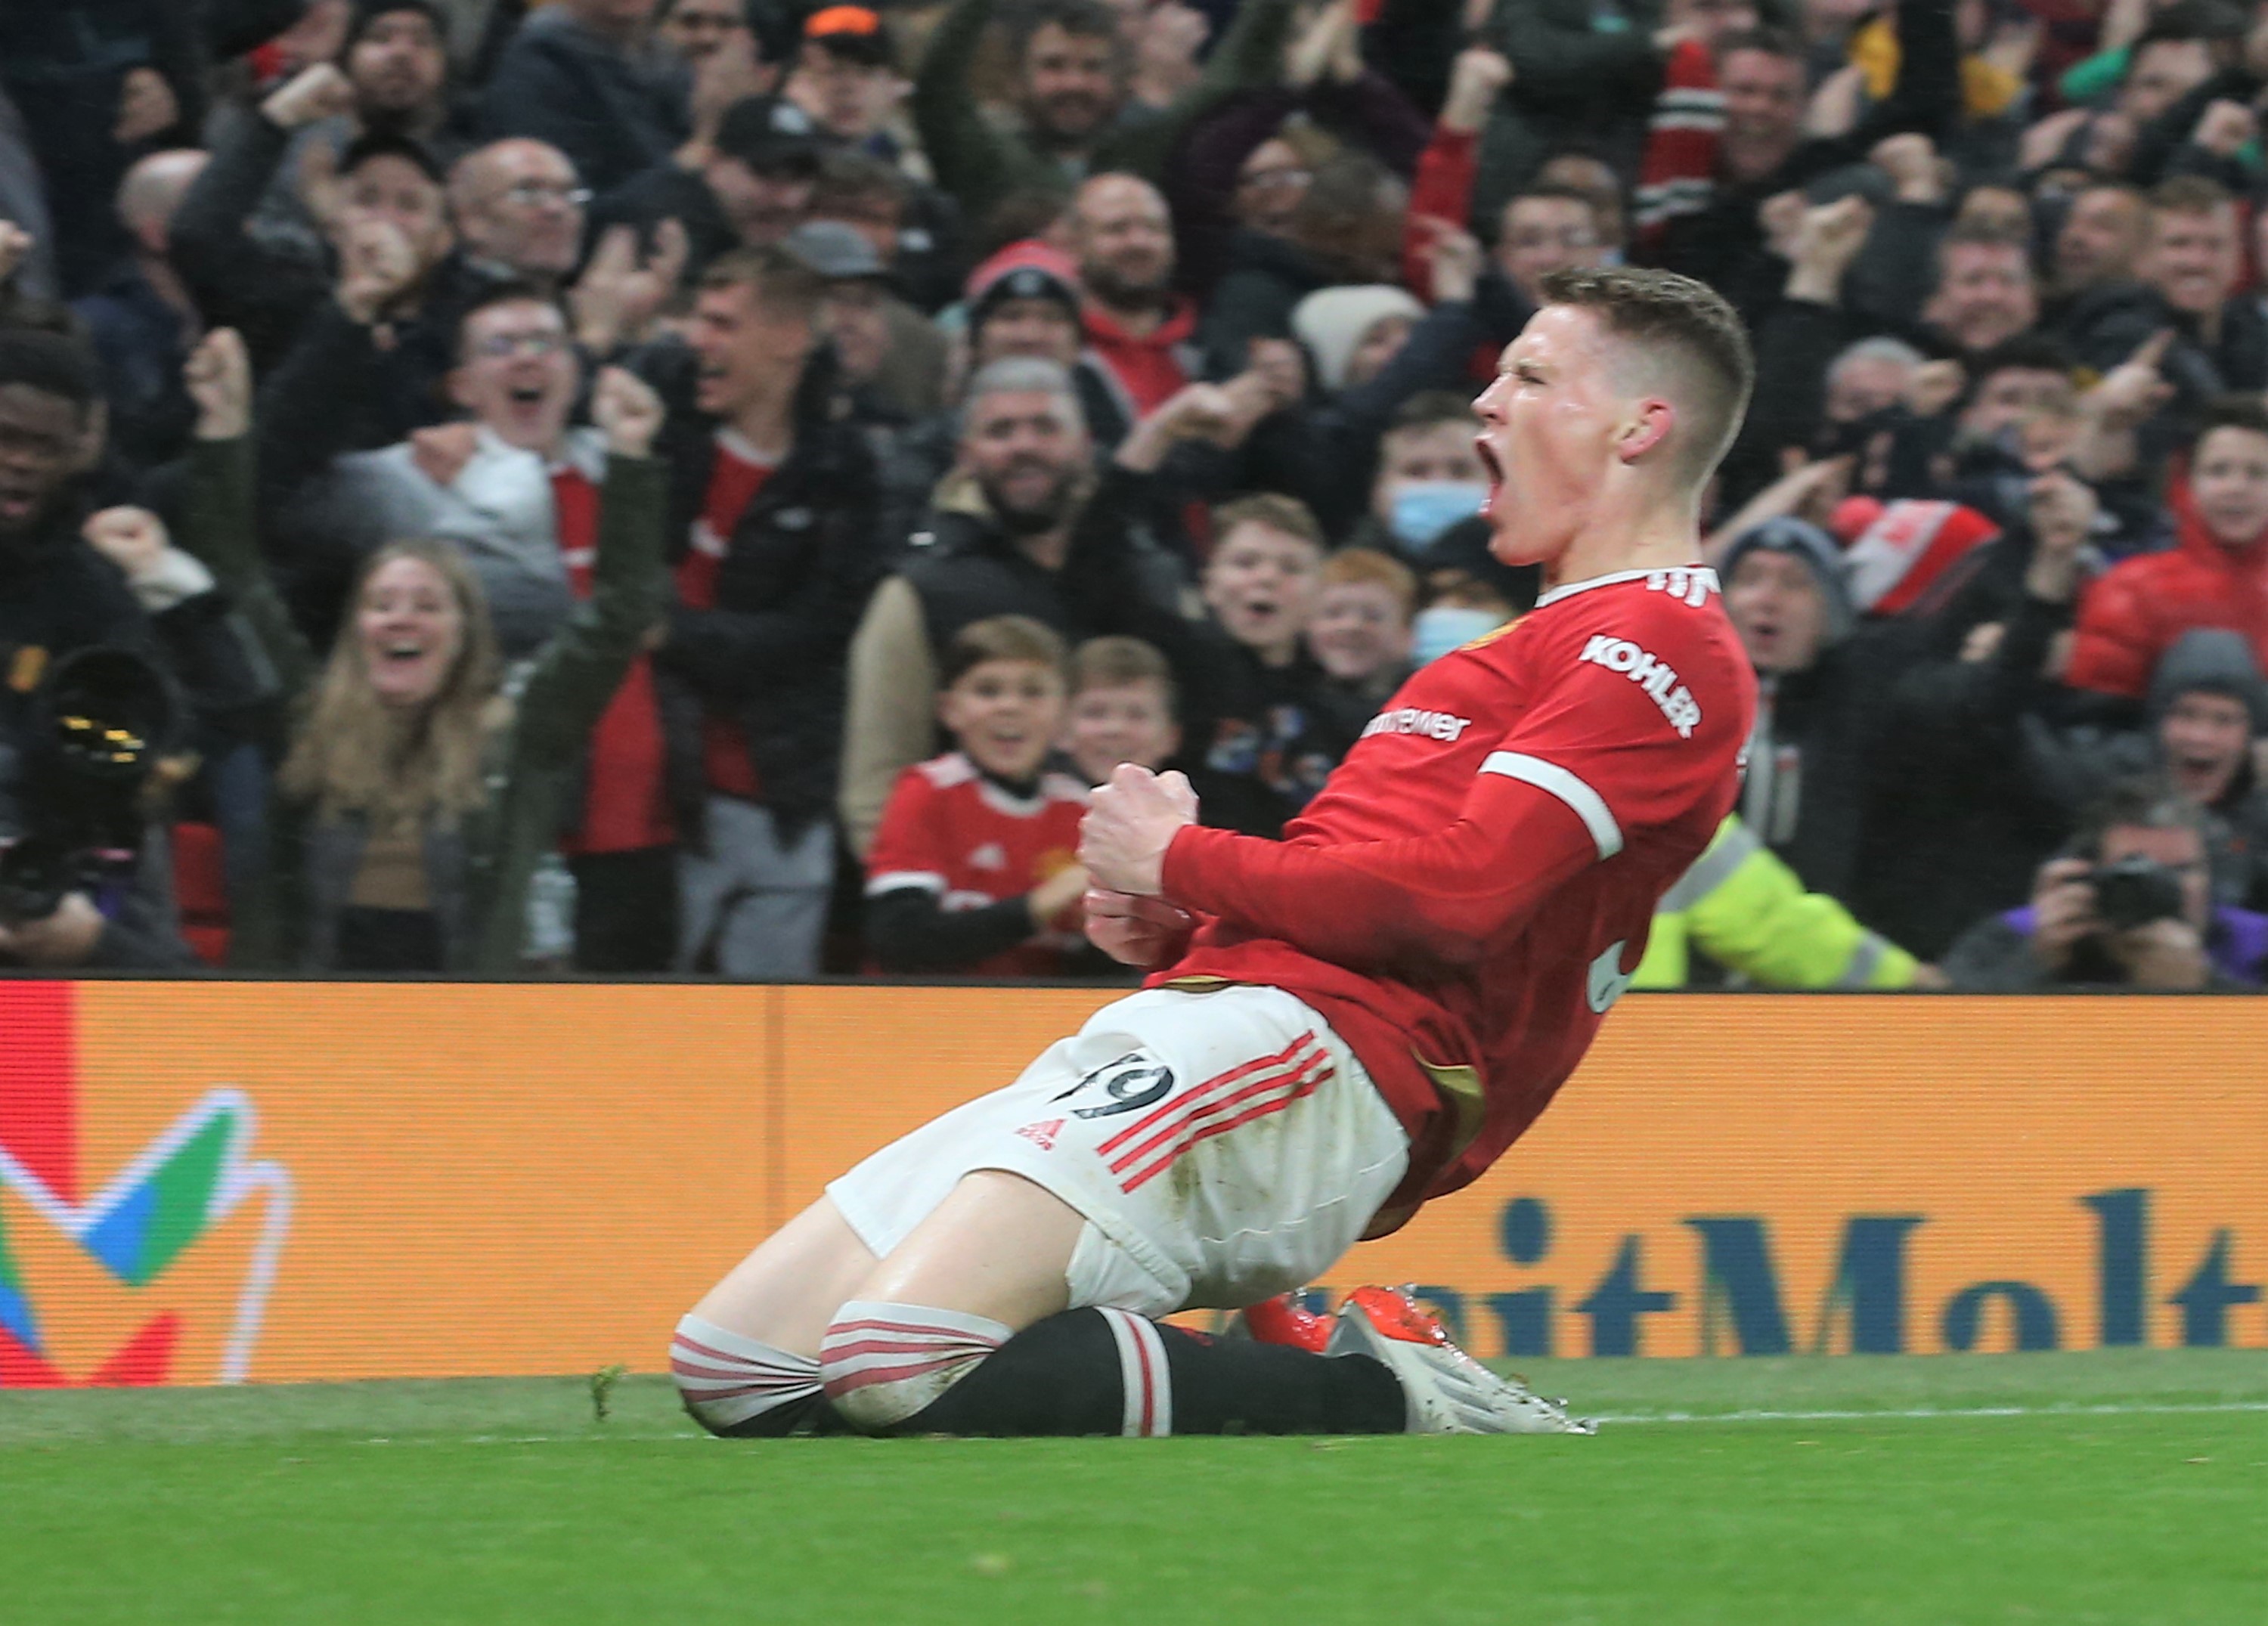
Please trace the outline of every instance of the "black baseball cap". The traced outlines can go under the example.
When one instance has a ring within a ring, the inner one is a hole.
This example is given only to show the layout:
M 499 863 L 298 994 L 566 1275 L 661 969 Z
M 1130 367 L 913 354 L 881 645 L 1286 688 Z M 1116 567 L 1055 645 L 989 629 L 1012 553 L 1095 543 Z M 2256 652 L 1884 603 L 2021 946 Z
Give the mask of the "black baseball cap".
M 336 173 L 343 179 L 370 161 L 387 157 L 400 158 L 420 170 L 436 185 L 446 185 L 445 173 L 432 152 L 421 142 L 400 131 L 375 128 L 353 140 L 341 154 Z
M 722 117 L 713 144 L 718 155 L 738 160 L 757 173 L 816 178 L 821 147 L 810 118 L 794 103 L 777 96 L 751 96 L 733 104 Z
M 1044 299 L 1057 303 L 1074 324 L 1080 320 L 1080 303 L 1078 291 L 1071 283 L 1040 266 L 1027 264 L 1012 267 L 990 281 L 969 305 L 968 320 L 972 333 L 1010 300 Z

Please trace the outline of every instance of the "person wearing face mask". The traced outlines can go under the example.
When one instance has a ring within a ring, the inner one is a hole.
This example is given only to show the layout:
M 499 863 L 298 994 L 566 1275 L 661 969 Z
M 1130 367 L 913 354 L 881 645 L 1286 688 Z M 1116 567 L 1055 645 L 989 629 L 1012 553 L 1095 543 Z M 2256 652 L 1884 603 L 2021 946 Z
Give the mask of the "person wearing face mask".
M 254 541 L 251 374 L 241 339 L 225 328 L 209 335 L 191 357 L 187 380 L 200 413 L 189 475 L 193 523 L 183 541 L 245 610 L 298 713 L 270 821 L 276 843 L 268 895 L 238 923 L 232 955 L 243 966 L 322 970 L 509 973 L 520 968 L 530 878 L 556 842 L 563 806 L 589 735 L 662 610 L 660 556 L 666 471 L 648 453 L 665 416 L 658 396 L 628 372 L 602 373 L 593 407 L 608 440 L 608 483 L 597 536 L 593 592 L 524 667 L 504 673 L 477 578 L 455 547 L 428 541 L 393 542 L 370 556 L 357 580 L 345 625 L 327 661 L 320 664 L 277 598 Z
M 1416 559 L 1452 526 L 1480 513 L 1488 491 L 1486 471 L 1473 445 L 1474 420 L 1467 401 L 1447 391 L 1426 391 L 1413 396 L 1398 409 L 1381 444 L 1367 523 L 1359 526 L 1351 540 L 1359 545 L 1377 547 L 1407 559 Z
M 1488 549 L 1488 526 L 1484 518 L 1476 517 L 1451 526 L 1416 561 L 1425 601 L 1412 621 L 1412 666 L 1423 666 L 1515 621 L 1535 605 L 1541 588 L 1540 572 L 1534 566 L 1507 566 L 1494 558 Z

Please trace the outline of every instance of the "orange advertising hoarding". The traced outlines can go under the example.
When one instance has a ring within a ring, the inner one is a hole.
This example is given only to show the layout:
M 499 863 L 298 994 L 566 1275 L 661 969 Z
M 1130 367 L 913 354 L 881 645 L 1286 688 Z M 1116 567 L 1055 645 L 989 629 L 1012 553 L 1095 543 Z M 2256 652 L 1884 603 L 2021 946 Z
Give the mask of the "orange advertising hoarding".
M 735 1259 L 857 1157 L 949 1106 L 1002 1082 L 1109 996 L 1106 990 L 826 987 L 0 982 L 0 1387 L 70 1382 L 207 1382 L 659 1369 L 675 1317 Z M 1626 1000 L 1559 1102 L 1488 1178 L 1343 1262 L 1344 1278 L 1419 1282 L 1479 1354 L 1679 1354 L 2268 1343 L 2268 1001 L 1639 997 Z

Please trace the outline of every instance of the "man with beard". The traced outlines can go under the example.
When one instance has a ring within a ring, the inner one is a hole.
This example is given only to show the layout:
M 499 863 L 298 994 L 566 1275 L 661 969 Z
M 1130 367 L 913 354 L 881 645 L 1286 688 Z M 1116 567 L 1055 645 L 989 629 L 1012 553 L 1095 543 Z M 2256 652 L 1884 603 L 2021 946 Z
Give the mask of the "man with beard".
M 1027 615 L 1077 641 L 1092 630 L 1075 623 L 1059 580 L 1093 478 L 1094 449 L 1071 375 L 1055 362 L 1014 357 L 989 364 L 974 378 L 961 416 L 957 475 L 940 487 L 928 528 L 914 536 L 914 554 L 874 594 L 852 644 L 839 809 L 848 838 L 863 855 L 897 774 L 936 754 L 937 658 L 963 627 L 998 614 Z
M 171 226 L 171 246 L 176 264 L 211 327 L 230 326 L 245 334 L 259 376 L 266 376 L 331 287 L 340 213 L 352 205 L 354 158 L 378 144 L 420 154 L 419 166 L 438 173 L 469 149 L 462 130 L 450 117 L 438 11 L 425 0 L 373 1 L 360 11 L 339 65 L 323 62 L 303 70 L 227 130 L 214 144 L 212 159 L 183 198 Z
M 1173 230 L 1166 201 L 1157 188 L 1132 174 L 1113 173 L 1091 178 L 1075 194 L 1071 217 L 1083 297 L 1080 316 L 1088 349 L 1114 395 L 1112 422 L 1092 425 L 1098 443 L 1113 447 L 1135 421 L 1155 410 L 1189 382 L 1197 313 L 1191 300 L 1170 288 L 1175 258 Z
M 2050 325 L 2061 332 L 2084 325 L 2094 305 L 2127 292 L 2148 240 L 2150 221 L 2147 203 L 2139 190 L 2126 183 L 2107 181 L 2084 186 L 2073 198 L 2053 239 L 2048 307 Z
M 1098 0 L 1044 0 L 1021 11 L 1010 42 L 1018 127 L 1004 130 L 988 118 L 974 90 L 976 62 L 996 10 L 997 0 L 958 0 L 932 38 L 912 93 L 913 119 L 938 182 L 958 199 L 968 218 L 980 222 L 1002 201 L 1019 192 L 1064 193 L 1086 175 L 1116 168 L 1155 179 L 1182 134 L 1198 115 L 1233 91 L 1276 82 L 1291 10 L 1288 0 L 1249 0 L 1209 60 L 1204 77 L 1162 113 L 1144 114 L 1130 107 L 1115 10 Z
M 320 63 L 303 70 L 257 109 L 232 119 L 215 147 L 220 174 L 195 195 L 188 212 L 193 230 L 242 231 L 249 211 L 251 238 L 309 265 L 320 263 L 326 250 L 319 204 L 346 150 L 362 135 L 380 129 L 416 139 L 446 167 L 470 149 L 468 122 L 451 96 L 441 13 L 430 0 L 368 0 L 357 10 L 336 63 Z

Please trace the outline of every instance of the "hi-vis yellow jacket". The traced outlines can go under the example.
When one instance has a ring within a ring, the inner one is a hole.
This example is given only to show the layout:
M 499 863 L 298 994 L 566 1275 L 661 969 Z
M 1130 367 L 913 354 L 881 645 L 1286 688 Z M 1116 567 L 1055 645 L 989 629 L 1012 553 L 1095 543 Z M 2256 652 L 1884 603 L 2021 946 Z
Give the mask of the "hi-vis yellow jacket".
M 1657 905 L 1648 945 L 1630 986 L 1639 989 L 1680 988 L 1688 981 L 1690 951 L 1698 949 L 1754 986 L 1784 989 L 1898 990 L 1912 984 L 1917 963 L 1912 956 L 1863 926 L 1831 895 L 1806 893 L 1799 878 L 1734 815 L 1727 815 L 1709 847 Z

